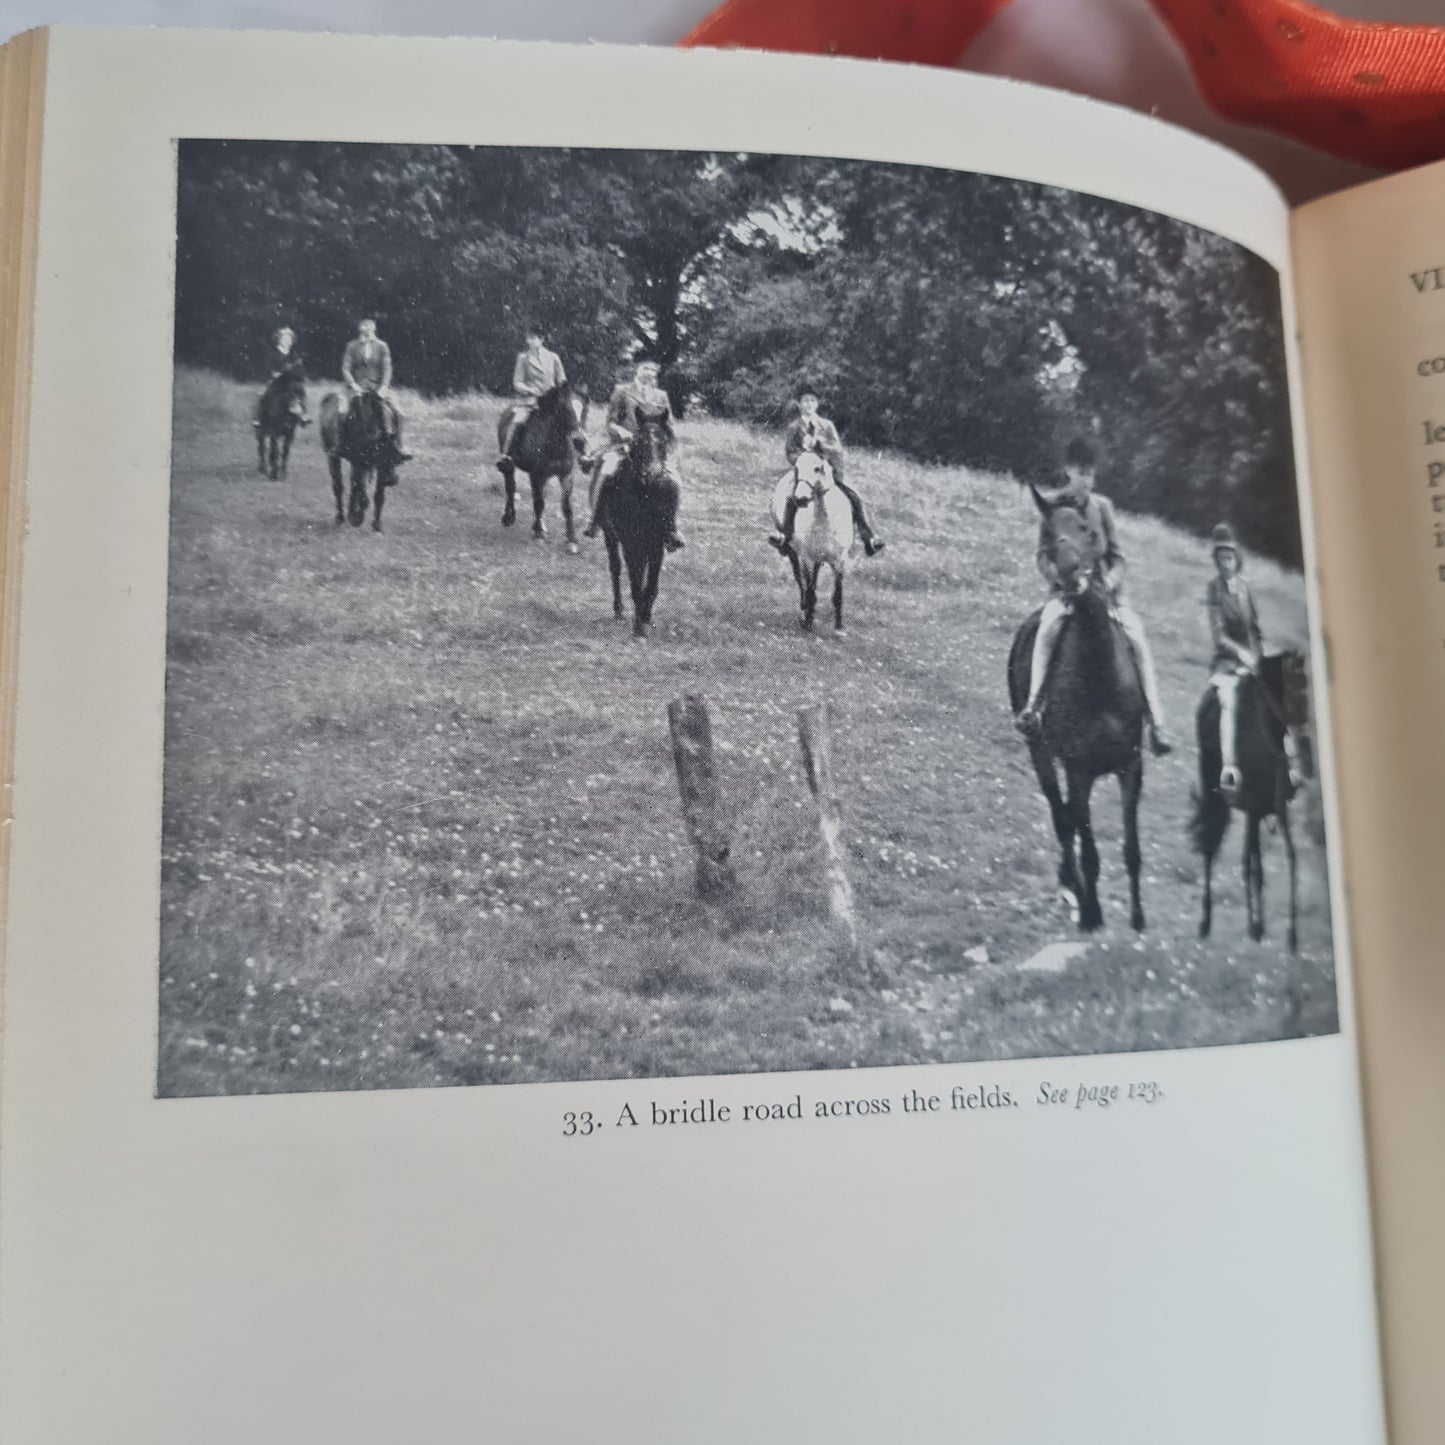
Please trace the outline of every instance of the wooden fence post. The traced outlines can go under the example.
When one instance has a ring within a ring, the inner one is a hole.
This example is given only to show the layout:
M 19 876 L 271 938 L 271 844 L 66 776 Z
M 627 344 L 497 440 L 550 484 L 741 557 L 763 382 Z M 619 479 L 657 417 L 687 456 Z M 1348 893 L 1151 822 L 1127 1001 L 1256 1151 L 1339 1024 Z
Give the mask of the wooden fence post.
M 713 749 L 711 724 L 705 698 L 691 693 L 669 703 L 668 714 L 682 810 L 689 837 L 696 855 L 696 886 L 700 897 L 712 902 L 734 893 L 737 882 L 730 855 L 731 845 L 723 819 Z
M 857 956 L 858 936 L 853 894 L 846 872 L 840 838 L 841 820 L 832 779 L 830 742 L 826 713 L 821 705 L 814 704 L 799 709 L 797 716 L 799 737 L 808 783 L 818 807 L 819 824 L 825 855 L 825 871 L 830 915 L 844 933 L 851 954 Z

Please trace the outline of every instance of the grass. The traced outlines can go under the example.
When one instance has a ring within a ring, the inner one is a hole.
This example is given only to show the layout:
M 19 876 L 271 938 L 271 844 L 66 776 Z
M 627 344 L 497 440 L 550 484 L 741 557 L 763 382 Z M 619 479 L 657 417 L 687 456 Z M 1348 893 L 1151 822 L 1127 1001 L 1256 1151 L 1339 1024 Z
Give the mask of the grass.
M 1053 835 L 1007 710 L 1003 671 L 1012 630 L 1039 598 L 1033 508 L 1006 479 L 857 451 L 852 462 L 890 549 L 849 574 L 847 639 L 800 635 L 787 567 L 764 543 L 769 485 L 781 469 L 781 439 L 710 419 L 683 424 L 687 550 L 667 561 L 651 642 L 612 621 L 604 552 L 594 542 L 578 558 L 501 526 L 492 399 L 403 400 L 413 461 L 387 506 L 385 535 L 334 527 L 328 478 L 314 433 L 302 433 L 284 484 L 255 475 L 247 390 L 213 375 L 176 375 L 162 905 L 160 1093 L 171 1095 L 469 1084 L 860 1066 L 1121 1051 L 1333 1031 L 1337 1022 L 1318 797 L 1303 799 L 1301 955 L 1284 954 L 1282 849 L 1266 847 L 1272 934 L 1259 946 L 1246 940 L 1234 832 L 1217 879 L 1215 940 L 1196 940 L 1199 869 L 1185 838 L 1194 750 L 1149 768 L 1142 821 L 1149 932 L 1128 932 L 1115 786 L 1096 793 L 1107 931 L 1059 974 L 1020 968 L 1044 943 L 1074 936 L 1056 893 Z M 1122 517 L 1133 599 L 1149 623 L 1176 732 L 1184 736 L 1208 666 L 1205 548 L 1151 518 Z M 734 834 L 740 897 L 723 911 L 698 904 L 678 805 L 664 710 L 684 690 L 708 697 Z M 862 965 L 846 960 L 825 918 L 816 831 L 794 732 L 797 707 L 827 702 L 851 868 L 866 940 Z M 1249 570 L 1272 643 L 1305 639 L 1301 578 L 1256 561 Z

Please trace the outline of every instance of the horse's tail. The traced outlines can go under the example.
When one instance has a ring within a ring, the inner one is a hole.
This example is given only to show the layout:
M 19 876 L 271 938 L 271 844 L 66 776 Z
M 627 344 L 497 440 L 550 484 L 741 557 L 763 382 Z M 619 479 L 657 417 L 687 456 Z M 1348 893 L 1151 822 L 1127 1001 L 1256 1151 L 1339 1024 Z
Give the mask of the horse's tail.
M 1212 685 L 1201 700 L 1196 718 L 1200 779 L 1192 794 L 1193 809 L 1188 827 L 1193 851 L 1207 857 L 1213 857 L 1218 850 L 1229 827 L 1232 808 L 1220 788 L 1219 702 Z
M 1189 824 L 1189 832 L 1193 851 L 1207 857 L 1216 854 L 1229 827 L 1231 808 L 1221 792 L 1216 781 L 1211 785 L 1202 784 L 1192 792 L 1193 808 Z

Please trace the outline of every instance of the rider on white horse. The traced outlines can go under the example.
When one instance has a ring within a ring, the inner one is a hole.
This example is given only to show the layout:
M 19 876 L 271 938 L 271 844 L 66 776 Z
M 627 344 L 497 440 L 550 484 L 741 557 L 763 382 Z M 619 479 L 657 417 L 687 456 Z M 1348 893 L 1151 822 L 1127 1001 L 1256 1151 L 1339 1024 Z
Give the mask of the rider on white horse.
M 806 452 L 817 452 L 831 466 L 833 482 L 850 503 L 857 531 L 867 556 L 872 557 L 885 550 L 886 543 L 878 539 L 868 521 L 862 500 L 856 491 L 844 483 L 845 452 L 835 424 L 820 414 L 817 393 L 807 387 L 797 395 L 798 415 L 785 436 L 785 454 L 790 468 L 796 467 L 798 458 Z M 785 556 L 791 547 L 798 501 L 790 496 L 779 530 L 768 539 L 770 545 Z

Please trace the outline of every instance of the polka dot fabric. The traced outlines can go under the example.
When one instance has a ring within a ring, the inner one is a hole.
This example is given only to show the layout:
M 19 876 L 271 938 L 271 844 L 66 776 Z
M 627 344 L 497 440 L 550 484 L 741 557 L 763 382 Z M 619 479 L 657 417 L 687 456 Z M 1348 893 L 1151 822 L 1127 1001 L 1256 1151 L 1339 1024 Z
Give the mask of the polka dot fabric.
M 1445 28 L 1353 21 L 1296 0 L 1149 0 L 1185 52 L 1202 94 L 1214 110 L 1232 120 L 1268 128 L 1343 158 L 1390 170 L 1445 158 Z M 684 40 L 684 46 L 731 46 L 953 65 L 1007 0 L 728 0 Z

